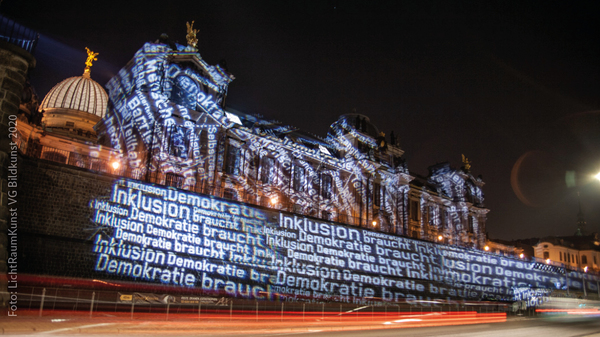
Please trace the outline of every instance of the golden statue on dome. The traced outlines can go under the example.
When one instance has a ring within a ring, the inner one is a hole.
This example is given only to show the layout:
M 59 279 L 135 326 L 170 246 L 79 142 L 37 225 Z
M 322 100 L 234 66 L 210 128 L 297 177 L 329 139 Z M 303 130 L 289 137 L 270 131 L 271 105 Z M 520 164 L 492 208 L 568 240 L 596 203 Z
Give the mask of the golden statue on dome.
M 187 39 L 188 46 L 195 48 L 197 47 L 198 40 L 196 36 L 196 34 L 198 31 L 198 29 L 193 29 L 194 20 L 192 23 L 186 22 L 187 30 L 186 41 Z
M 468 160 L 468 159 L 463 153 L 462 156 L 462 161 L 464 165 L 464 167 L 466 171 L 470 171 L 471 165 L 472 162 Z
M 89 78 L 90 72 L 90 68 L 92 67 L 92 63 L 93 61 L 97 61 L 97 57 L 95 56 L 99 55 L 99 53 L 95 53 L 92 51 L 87 47 L 85 47 L 85 48 L 87 52 L 87 59 L 85 63 L 86 66 L 84 71 L 84 75 L 87 75 Z

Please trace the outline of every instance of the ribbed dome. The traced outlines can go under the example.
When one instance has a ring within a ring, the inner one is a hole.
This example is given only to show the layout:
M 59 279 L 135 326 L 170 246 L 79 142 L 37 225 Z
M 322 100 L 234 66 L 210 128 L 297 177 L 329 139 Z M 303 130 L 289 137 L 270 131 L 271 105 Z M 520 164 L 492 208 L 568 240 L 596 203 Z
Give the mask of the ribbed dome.
M 102 86 L 90 78 L 87 73 L 82 76 L 67 78 L 52 88 L 45 97 L 40 106 L 40 110 L 45 110 L 53 108 L 59 108 L 76 110 L 90 113 L 102 118 L 106 114 L 108 95 Z

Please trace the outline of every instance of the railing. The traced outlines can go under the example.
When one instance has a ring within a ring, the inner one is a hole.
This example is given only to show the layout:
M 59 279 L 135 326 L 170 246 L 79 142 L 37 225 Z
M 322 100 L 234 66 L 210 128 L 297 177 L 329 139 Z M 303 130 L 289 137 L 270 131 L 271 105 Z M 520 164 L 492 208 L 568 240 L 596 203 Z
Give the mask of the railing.
M 42 146 L 39 158 L 48 160 L 77 167 L 83 168 L 105 173 L 111 173 L 115 174 L 122 173 L 118 170 L 110 167 L 110 163 L 106 160 L 72 152 L 58 149 L 46 146 Z
M 36 46 L 39 39 L 39 34 L 35 31 L 23 26 L 8 18 L 0 15 L 0 39 L 9 43 L 17 46 L 33 54 Z
M 283 321 L 290 320 L 321 320 L 326 318 L 337 320 L 352 321 L 356 320 L 389 319 L 399 315 L 411 315 L 439 313 L 455 313 L 464 312 L 517 314 L 511 311 L 510 303 L 493 301 L 440 300 L 410 300 L 384 301 L 367 298 L 360 298 L 357 303 L 344 303 L 335 301 L 309 299 L 285 302 L 264 300 L 251 300 L 223 297 L 219 298 L 197 293 L 182 296 L 196 301 L 180 302 L 181 295 L 145 293 L 138 295 L 133 291 L 74 288 L 57 288 L 38 286 L 20 285 L 18 290 L 19 310 L 39 311 L 39 316 L 43 316 L 76 314 L 81 311 L 90 317 L 93 315 L 104 316 L 109 314 L 133 318 L 145 314 L 163 314 L 168 318 L 169 314 L 193 315 L 197 318 L 209 317 L 213 319 L 231 320 L 233 314 L 239 319 L 244 319 L 267 316 Z M 153 299 L 167 299 L 161 301 L 135 300 L 143 296 Z M 123 301 L 123 295 L 131 296 L 128 301 Z

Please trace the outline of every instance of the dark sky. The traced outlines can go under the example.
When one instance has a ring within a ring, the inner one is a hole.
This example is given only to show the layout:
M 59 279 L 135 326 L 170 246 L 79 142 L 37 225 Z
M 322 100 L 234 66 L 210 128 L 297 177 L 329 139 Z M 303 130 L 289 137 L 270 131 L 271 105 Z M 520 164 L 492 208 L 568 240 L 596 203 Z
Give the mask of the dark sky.
M 55 84 L 68 77 L 82 75 L 87 47 L 101 54 L 92 69 L 92 78 L 104 85 L 146 41 L 154 41 L 163 32 L 184 45 L 186 20 L 197 22 L 200 55 L 211 65 L 225 58 L 230 72 L 237 76 L 229 88 L 228 105 L 248 113 L 256 113 L 325 137 L 330 124 L 340 115 L 355 111 L 366 115 L 387 135 L 392 129 L 399 137 L 410 171 L 426 176 L 430 165 L 446 161 L 460 168 L 462 153 L 472 161 L 472 174 L 484 176 L 486 205 L 489 209 L 487 228 L 490 237 L 506 239 L 572 234 L 575 230 L 578 208 L 577 192 L 581 193 L 581 205 L 590 231 L 600 232 L 600 182 L 589 177 L 600 170 L 600 26 L 594 1 L 338 1 L 108 1 L 88 2 L 3 0 L 0 12 L 40 32 L 41 38 L 35 54 L 38 64 L 30 79 L 41 97 Z M 567 172 L 575 172 L 575 183 L 567 186 L 565 178 Z

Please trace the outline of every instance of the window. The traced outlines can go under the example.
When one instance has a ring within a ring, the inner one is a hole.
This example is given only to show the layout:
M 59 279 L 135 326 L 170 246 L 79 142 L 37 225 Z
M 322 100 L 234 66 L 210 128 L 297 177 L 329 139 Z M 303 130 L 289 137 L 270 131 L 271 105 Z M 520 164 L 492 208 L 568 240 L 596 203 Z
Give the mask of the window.
M 165 185 L 170 186 L 177 188 L 182 188 L 184 180 L 185 179 L 181 176 L 173 173 L 167 173 L 166 176 Z
M 410 200 L 409 203 L 409 209 L 410 219 L 414 221 L 419 221 L 419 205 L 418 201 L 414 200 Z
M 236 196 L 235 198 L 236 193 L 234 189 L 230 188 L 226 188 L 224 191 L 223 197 L 227 199 L 236 200 Z
M 325 199 L 330 199 L 332 195 L 332 179 L 330 175 L 324 174 L 322 175 L 321 184 L 321 196 Z
M 581 259 L 582 263 L 582 264 L 586 264 L 588 263 L 587 261 L 587 257 L 586 255 L 582 255 Z
M 294 166 L 293 175 L 293 189 L 297 192 L 304 192 L 305 190 L 305 169 L 302 167 L 298 166 Z
M 183 127 L 176 126 L 172 126 L 168 128 L 169 140 L 169 154 L 182 158 L 187 159 L 188 155 L 187 146 L 188 142 L 187 138 L 186 131 Z
M 469 233 L 473 233 L 474 231 L 474 217 L 471 215 L 469 215 L 468 218 L 468 231 Z
M 543 251 L 543 259 L 549 259 L 549 252 L 545 251 L 544 253 Z
M 363 198 L 362 193 L 363 189 L 362 186 L 362 182 L 358 181 L 353 182 L 354 192 L 354 199 L 356 203 L 356 207 L 353 208 L 353 212 L 352 215 L 354 219 L 356 225 L 362 225 L 363 209 Z
M 269 157 L 262 157 L 261 162 L 261 179 L 262 183 L 267 184 L 273 184 L 275 180 L 276 173 L 274 159 Z
M 208 143 L 209 139 L 208 135 L 208 131 L 202 130 L 200 134 L 200 142 L 199 140 L 200 146 L 200 155 L 202 158 L 206 158 L 208 155 Z
M 563 257 L 562 256 L 562 252 L 559 252 L 559 259 L 562 263 Z
M 594 264 L 597 264 L 597 260 L 596 256 L 593 256 Z
M 173 84 L 173 87 L 171 93 L 170 100 L 175 103 L 186 107 L 192 110 L 196 110 L 196 100 L 198 93 L 200 89 L 197 83 L 190 77 L 186 75 L 178 75 Z
M 376 207 L 380 207 L 381 203 L 380 184 L 376 183 L 373 183 L 373 205 Z
M 66 122 L 66 127 L 74 127 L 74 122 Z
M 226 159 L 225 173 L 236 176 L 240 175 L 241 159 L 241 155 L 240 157 L 241 150 L 234 146 L 230 145 L 228 148 Z
M 440 211 L 440 226 L 441 228 L 445 228 L 447 221 L 448 216 L 447 211 L 445 208 L 442 208 Z

